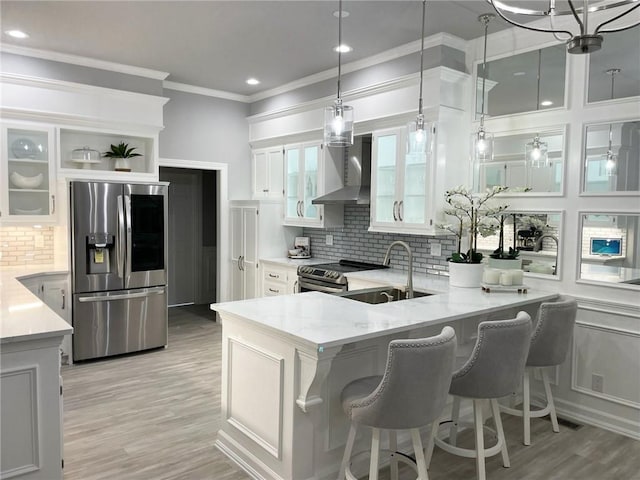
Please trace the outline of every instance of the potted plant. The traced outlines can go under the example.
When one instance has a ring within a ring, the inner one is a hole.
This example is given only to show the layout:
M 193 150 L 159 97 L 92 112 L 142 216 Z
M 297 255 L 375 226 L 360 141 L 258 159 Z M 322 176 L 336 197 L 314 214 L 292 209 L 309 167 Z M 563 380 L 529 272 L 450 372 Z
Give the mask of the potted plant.
M 497 195 L 507 190 L 506 186 L 496 186 L 489 188 L 482 194 L 475 194 L 465 187 L 461 186 L 445 192 L 445 200 L 448 206 L 443 213 L 456 219 L 455 224 L 444 224 L 439 226 L 454 234 L 458 239 L 457 250 L 449 259 L 450 286 L 475 287 L 480 286 L 484 267 L 482 263 L 483 254 L 477 250 L 477 241 L 478 235 L 486 236 L 494 233 L 498 227 L 496 217 L 508 207 L 508 205 L 494 205 L 489 201 Z M 467 238 L 469 243 L 466 253 L 462 252 L 462 238 Z
M 129 148 L 128 144 L 121 142 L 117 145 L 110 144 L 110 150 L 103 153 L 104 157 L 115 159 L 115 171 L 131 172 L 131 169 L 129 159 L 135 157 L 143 156 L 138 153 L 134 153 L 135 147 Z
M 522 260 L 518 258 L 520 252 L 516 249 L 515 240 L 515 215 L 513 215 L 514 233 L 514 237 L 513 246 L 509 246 L 505 252 L 504 239 L 504 226 L 506 221 L 509 217 L 509 215 L 500 214 L 497 218 L 499 223 L 499 241 L 498 248 L 489 255 L 489 266 L 494 268 L 505 269 L 520 269 L 522 264 Z

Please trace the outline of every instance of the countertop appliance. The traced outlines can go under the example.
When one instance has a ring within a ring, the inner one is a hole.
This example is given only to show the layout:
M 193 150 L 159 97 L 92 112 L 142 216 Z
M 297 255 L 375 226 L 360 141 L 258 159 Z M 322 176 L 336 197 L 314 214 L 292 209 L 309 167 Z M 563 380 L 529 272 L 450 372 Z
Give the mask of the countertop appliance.
M 345 273 L 377 269 L 384 269 L 389 267 L 383 265 L 366 263 L 347 260 L 343 259 L 336 263 L 331 263 L 308 266 L 299 266 L 297 270 L 298 278 L 298 287 L 300 292 L 313 291 L 319 291 L 327 293 L 338 293 L 347 291 L 348 287 L 347 279 Z
M 167 203 L 168 183 L 146 184 L 71 181 L 70 187 L 71 223 L 70 221 L 73 304 L 72 314 L 73 336 L 73 360 L 78 361 L 143 350 L 167 345 L 168 319 L 166 286 L 167 278 Z

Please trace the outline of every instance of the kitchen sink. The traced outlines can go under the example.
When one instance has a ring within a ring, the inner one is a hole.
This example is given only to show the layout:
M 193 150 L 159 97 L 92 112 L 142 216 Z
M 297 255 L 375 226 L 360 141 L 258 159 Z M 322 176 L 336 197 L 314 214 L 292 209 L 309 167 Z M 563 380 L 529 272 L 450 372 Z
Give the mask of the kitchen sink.
M 397 301 L 406 300 L 406 291 L 397 288 L 389 287 L 378 287 L 374 288 L 371 288 L 349 291 L 335 295 L 345 298 L 371 304 L 376 304 L 393 302 Z M 414 291 L 414 298 L 429 296 L 434 294 L 424 292 Z

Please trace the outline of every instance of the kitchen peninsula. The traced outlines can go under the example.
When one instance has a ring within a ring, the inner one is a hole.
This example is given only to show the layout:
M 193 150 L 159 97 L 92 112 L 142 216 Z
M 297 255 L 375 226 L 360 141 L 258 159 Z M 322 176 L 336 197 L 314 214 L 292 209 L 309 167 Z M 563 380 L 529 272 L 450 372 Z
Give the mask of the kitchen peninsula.
M 556 294 L 529 289 L 526 295 L 511 293 L 485 294 L 479 289 L 451 288 L 443 277 L 417 283 L 416 288 L 434 295 L 389 303 L 372 305 L 318 292 L 313 292 L 216 304 L 212 305 L 222 322 L 222 384 L 221 407 L 222 425 L 215 445 L 255 478 L 304 480 L 336 478 L 348 428 L 339 400 L 341 390 L 350 381 L 361 376 L 381 374 L 385 364 L 388 342 L 395 338 L 418 338 L 435 334 L 446 324 L 455 327 L 459 341 L 469 340 L 479 321 L 512 317 L 521 309 L 534 315 L 540 302 L 554 298 Z M 362 281 L 366 272 L 357 274 Z M 378 270 L 376 280 L 383 281 Z

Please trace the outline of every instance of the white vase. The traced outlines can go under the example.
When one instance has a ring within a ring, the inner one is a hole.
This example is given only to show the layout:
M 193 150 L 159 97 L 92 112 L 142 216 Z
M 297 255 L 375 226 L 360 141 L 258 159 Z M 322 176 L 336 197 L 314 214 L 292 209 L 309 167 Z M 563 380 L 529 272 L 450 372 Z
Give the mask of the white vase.
M 130 164 L 129 162 L 129 158 L 115 158 L 115 171 L 130 172 L 131 170 Z
M 449 262 L 449 285 L 455 287 L 459 287 L 476 288 L 481 286 L 484 268 L 485 265 L 481 263 L 473 264 L 475 263 L 461 263 Z
M 514 259 L 501 259 L 488 257 L 488 266 L 492 268 L 501 269 L 505 270 L 506 269 L 521 269 L 522 265 L 522 259 L 518 258 Z

